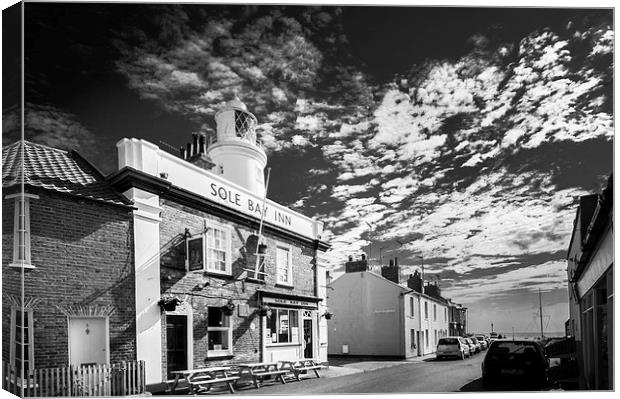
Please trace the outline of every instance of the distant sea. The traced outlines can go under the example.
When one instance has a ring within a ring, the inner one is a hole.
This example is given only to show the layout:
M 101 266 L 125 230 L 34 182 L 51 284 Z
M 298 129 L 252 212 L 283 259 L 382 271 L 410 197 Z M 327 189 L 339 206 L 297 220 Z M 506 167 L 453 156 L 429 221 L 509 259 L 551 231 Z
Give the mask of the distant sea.
M 514 339 L 533 339 L 540 338 L 541 335 L 540 332 L 514 332 Z M 562 332 L 549 332 L 545 331 L 544 334 L 545 338 L 560 337 L 564 337 L 566 333 Z M 512 331 L 508 332 L 501 332 L 497 332 L 507 338 L 512 340 L 513 335 Z

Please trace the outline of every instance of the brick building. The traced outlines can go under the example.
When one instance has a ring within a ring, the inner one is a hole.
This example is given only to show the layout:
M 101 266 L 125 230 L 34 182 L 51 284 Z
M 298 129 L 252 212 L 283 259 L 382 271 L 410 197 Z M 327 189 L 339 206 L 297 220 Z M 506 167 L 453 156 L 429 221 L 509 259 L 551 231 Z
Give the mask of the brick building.
M 135 360 L 135 288 L 133 254 L 133 220 L 131 202 L 113 190 L 100 173 L 76 152 L 67 152 L 21 140 L 2 149 L 3 170 L 2 271 L 2 359 L 21 369 L 21 346 L 25 353 L 23 361 L 26 370 L 41 368 Z M 24 332 L 22 340 L 22 295 L 21 284 L 22 270 L 24 277 L 23 308 Z M 23 179 L 24 193 L 20 188 Z
M 257 140 L 255 131 L 256 119 L 239 100 L 235 98 L 216 114 L 217 136 L 210 140 L 204 135 L 196 135 L 179 156 L 162 150 L 152 143 L 137 139 L 124 139 L 117 143 L 119 155 L 119 170 L 107 179 L 134 202 L 136 282 L 137 330 L 137 357 L 146 361 L 147 384 L 154 384 L 171 378 L 170 371 L 242 361 L 269 361 L 308 358 L 327 360 L 327 344 L 324 262 L 322 256 L 329 246 L 321 240 L 322 224 L 267 199 L 264 173 L 267 157 Z

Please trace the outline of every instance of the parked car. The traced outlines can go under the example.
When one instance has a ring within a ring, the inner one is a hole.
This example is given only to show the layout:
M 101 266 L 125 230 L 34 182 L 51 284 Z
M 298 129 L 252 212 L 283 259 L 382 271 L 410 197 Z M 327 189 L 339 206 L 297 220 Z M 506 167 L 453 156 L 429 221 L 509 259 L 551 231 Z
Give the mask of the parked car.
M 544 350 L 538 342 L 525 340 L 496 340 L 491 344 L 481 365 L 483 385 L 486 387 L 494 387 L 503 388 L 516 386 L 519 388 L 530 388 L 539 389 L 545 386 L 547 382 L 547 376 L 549 364 L 544 354 Z
M 473 354 L 477 353 L 477 349 L 476 346 L 471 339 L 472 338 L 464 338 L 464 339 L 467 343 L 468 344 L 470 349 L 470 353 Z
M 483 335 L 477 335 L 479 336 L 475 336 L 478 341 L 481 345 L 481 349 L 484 350 L 486 350 L 488 347 L 488 343 Z
M 477 353 L 481 352 L 482 348 L 482 346 L 480 342 L 479 342 L 475 336 L 468 337 L 474 344 L 476 348 L 475 351 L 475 353 Z
M 452 336 L 444 337 L 439 339 L 437 348 L 436 353 L 436 359 L 441 360 L 439 359 L 450 357 L 454 357 L 462 359 L 465 359 L 465 357 L 469 357 L 471 353 L 469 346 L 462 337 Z

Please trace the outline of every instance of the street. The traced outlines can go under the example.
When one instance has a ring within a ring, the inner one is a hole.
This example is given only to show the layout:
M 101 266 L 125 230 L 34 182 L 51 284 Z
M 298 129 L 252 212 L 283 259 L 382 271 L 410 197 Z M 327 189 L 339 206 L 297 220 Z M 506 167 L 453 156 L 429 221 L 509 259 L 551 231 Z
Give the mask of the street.
M 258 390 L 252 389 L 239 389 L 237 394 L 264 395 L 295 394 L 341 394 L 374 393 L 413 393 L 436 392 L 453 392 L 462 390 L 477 391 L 482 390 L 480 365 L 484 356 L 483 352 L 465 360 L 440 360 L 430 359 L 420 362 L 405 362 L 392 366 L 338 377 L 317 379 L 312 376 L 299 382 L 283 384 L 276 383 L 264 386 Z

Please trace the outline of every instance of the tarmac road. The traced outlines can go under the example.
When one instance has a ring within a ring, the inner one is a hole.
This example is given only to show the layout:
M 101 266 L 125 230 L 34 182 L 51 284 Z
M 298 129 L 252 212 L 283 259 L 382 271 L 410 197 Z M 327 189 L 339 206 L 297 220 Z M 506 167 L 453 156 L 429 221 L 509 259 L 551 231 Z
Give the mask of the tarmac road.
M 325 394 L 395 393 L 455 392 L 462 390 L 482 390 L 477 381 L 481 376 L 481 370 L 480 365 L 484 356 L 484 352 L 465 360 L 445 360 L 437 361 L 433 359 L 417 362 L 400 362 L 392 366 L 331 378 L 322 378 L 318 379 L 313 376 L 309 376 L 299 382 L 293 382 L 285 384 L 275 383 L 269 383 L 257 390 L 253 389 L 239 389 L 236 394 L 265 395 Z

